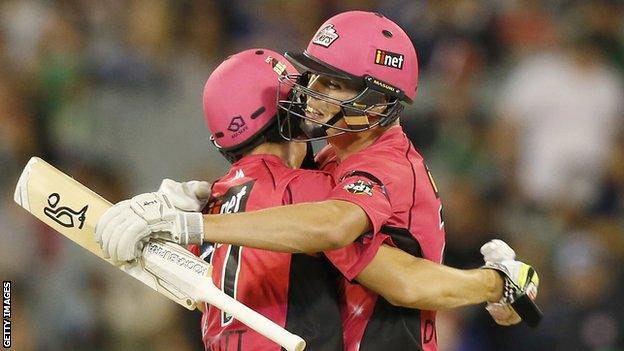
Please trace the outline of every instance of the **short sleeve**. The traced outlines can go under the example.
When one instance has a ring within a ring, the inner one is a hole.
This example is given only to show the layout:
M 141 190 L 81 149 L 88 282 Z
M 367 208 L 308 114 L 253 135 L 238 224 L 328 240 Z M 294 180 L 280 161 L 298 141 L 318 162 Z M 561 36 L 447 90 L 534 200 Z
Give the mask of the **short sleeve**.
M 360 274 L 360 273 L 372 260 L 381 246 L 389 237 L 389 235 L 378 233 L 374 235 L 369 234 L 363 236 L 348 246 L 335 250 L 323 252 L 332 264 L 347 280 L 351 281 Z
M 386 188 L 381 180 L 367 170 L 354 170 L 348 171 L 341 175 L 336 185 L 330 194 L 329 199 L 346 201 L 359 206 L 365 212 L 371 223 L 372 229 L 369 233 L 363 235 L 351 244 L 341 249 L 325 252 L 326 257 L 342 274 L 347 280 L 353 280 L 372 260 L 380 247 L 389 236 L 380 233 L 381 226 L 388 221 L 392 214 L 391 206 Z
M 340 177 L 339 181 L 329 195 L 329 199 L 346 201 L 359 206 L 366 214 L 371 222 L 373 233 L 378 233 L 382 225 L 391 217 L 392 213 L 391 206 L 385 185 L 375 176 L 365 171 L 351 171 Z

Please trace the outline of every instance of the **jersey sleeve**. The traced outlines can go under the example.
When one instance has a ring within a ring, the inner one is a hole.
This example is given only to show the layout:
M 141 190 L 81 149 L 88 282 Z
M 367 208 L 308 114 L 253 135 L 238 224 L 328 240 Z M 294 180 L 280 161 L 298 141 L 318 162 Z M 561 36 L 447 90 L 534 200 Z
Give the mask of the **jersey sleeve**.
M 328 198 L 330 199 L 347 201 L 361 207 L 368 217 L 371 223 L 373 233 L 378 233 L 381 227 L 392 215 L 392 210 L 386 188 L 382 181 L 370 172 L 366 171 L 354 170 L 346 173 L 340 177 L 338 182 L 331 192 Z
M 378 233 L 374 235 L 370 234 L 364 235 L 354 242 L 340 249 L 329 251 L 325 251 L 324 254 L 331 263 L 347 280 L 352 281 L 372 260 L 383 243 L 389 240 L 389 235 Z
M 379 232 L 382 226 L 393 214 L 386 187 L 381 179 L 374 174 L 382 173 L 375 170 L 373 163 L 360 162 L 349 166 L 349 170 L 340 175 L 338 182 L 330 194 L 329 199 L 346 201 L 359 206 L 365 212 L 371 223 L 371 232 L 361 236 L 353 243 L 341 249 L 325 252 L 326 256 L 335 267 L 349 280 L 353 279 L 369 264 L 376 254 L 379 248 L 389 237 Z

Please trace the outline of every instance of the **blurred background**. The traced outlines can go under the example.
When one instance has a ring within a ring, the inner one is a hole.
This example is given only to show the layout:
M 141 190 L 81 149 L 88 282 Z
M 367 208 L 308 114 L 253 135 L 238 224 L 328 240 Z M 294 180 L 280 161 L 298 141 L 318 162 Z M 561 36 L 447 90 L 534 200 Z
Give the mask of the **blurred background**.
M 622 280 L 624 257 L 624 2 L 617 0 L 566 1 L 492 0 L 208 1 L 172 0 L 1 0 L 0 5 L 0 219 L 0 277 L 13 281 L 13 347 L 17 350 L 201 350 L 199 313 L 188 311 L 154 293 L 85 252 L 35 220 L 13 203 L 12 195 L 19 173 L 31 155 L 39 155 L 112 201 L 157 188 L 162 178 L 214 180 L 229 166 L 211 146 L 202 116 L 201 97 L 204 82 L 214 67 L 228 55 L 254 46 L 280 50 L 303 50 L 319 25 L 328 17 L 348 9 L 377 10 L 399 23 L 415 41 L 421 67 L 419 95 L 402 119 L 405 130 L 427 160 L 444 200 L 447 237 L 446 264 L 469 269 L 480 265 L 479 245 L 496 236 L 510 241 L 522 259 L 533 263 L 541 275 L 540 303 L 546 316 L 539 329 L 495 327 L 481 306 L 440 313 L 437 333 L 441 351 L 539 350 L 624 351 L 624 285 Z

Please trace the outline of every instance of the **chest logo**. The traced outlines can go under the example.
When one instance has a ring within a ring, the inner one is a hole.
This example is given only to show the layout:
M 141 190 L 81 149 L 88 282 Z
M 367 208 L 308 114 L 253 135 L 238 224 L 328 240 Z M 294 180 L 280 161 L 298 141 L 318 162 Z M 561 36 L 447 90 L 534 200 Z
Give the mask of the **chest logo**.
M 230 187 L 223 195 L 219 195 L 213 198 L 208 202 L 207 209 L 208 209 L 206 213 L 213 214 L 225 214 L 243 212 L 245 211 L 247 202 L 254 184 L 256 180 L 253 180 L 240 185 Z

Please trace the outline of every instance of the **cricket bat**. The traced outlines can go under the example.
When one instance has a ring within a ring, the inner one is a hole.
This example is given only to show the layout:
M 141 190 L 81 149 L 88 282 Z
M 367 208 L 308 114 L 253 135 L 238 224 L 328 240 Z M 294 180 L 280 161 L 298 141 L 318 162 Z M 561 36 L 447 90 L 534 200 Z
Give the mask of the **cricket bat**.
M 199 302 L 206 302 L 231 315 L 236 319 L 270 339 L 289 351 L 300 351 L 305 349 L 305 341 L 300 337 L 289 332 L 262 315 L 246 306 L 223 292 L 212 283 L 212 266 L 178 245 L 160 240 L 153 239 L 143 248 L 141 259 L 117 267 L 163 295 L 190 310 L 194 310 Z M 58 232 L 110 264 L 114 264 L 104 254 L 100 247 L 94 240 L 95 227 L 99 219 L 112 204 L 94 192 L 38 157 L 32 157 L 25 167 L 19 179 L 14 196 L 15 202 Z

